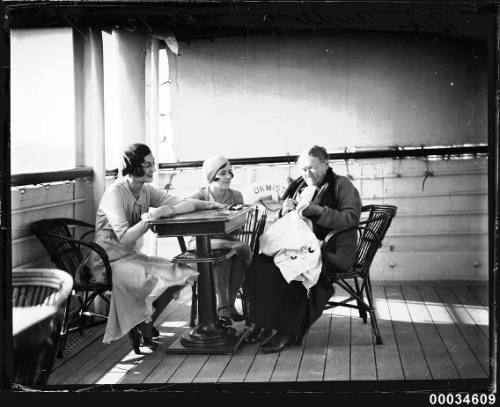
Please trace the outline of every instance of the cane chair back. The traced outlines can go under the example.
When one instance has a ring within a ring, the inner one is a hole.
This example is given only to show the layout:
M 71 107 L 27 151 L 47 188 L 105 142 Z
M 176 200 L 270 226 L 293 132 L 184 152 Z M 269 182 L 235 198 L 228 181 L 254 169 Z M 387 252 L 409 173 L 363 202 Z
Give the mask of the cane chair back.
M 367 222 L 358 226 L 359 237 L 357 249 L 356 258 L 354 265 L 354 271 L 358 273 L 362 277 L 368 273 L 376 253 L 381 245 L 387 231 L 390 226 L 397 211 L 397 207 L 390 205 L 370 205 L 363 208 L 369 212 Z
M 62 313 L 59 312 L 63 307 L 72 290 L 73 281 L 70 275 L 62 270 L 54 269 L 17 269 L 12 272 L 12 303 L 15 316 L 18 308 L 46 308 L 50 317 L 33 325 L 31 330 L 27 329 L 17 333 L 14 337 L 14 383 L 28 385 L 43 385 L 47 383 L 53 364 L 58 344 L 60 327 L 62 320 Z M 35 313 L 33 309 L 29 313 Z
M 66 303 L 64 319 L 60 334 L 61 339 L 57 357 L 62 357 L 67 336 L 71 333 L 83 330 L 106 322 L 107 316 L 92 311 L 92 307 L 96 298 L 100 297 L 109 305 L 109 300 L 106 293 L 112 289 L 112 278 L 110 262 L 106 253 L 102 247 L 90 240 L 94 231 L 94 226 L 79 220 L 67 218 L 55 218 L 36 221 L 31 226 L 32 230 L 45 248 L 56 267 L 65 271 L 72 276 L 74 283 L 73 288 L 75 292 L 76 306 L 71 295 Z M 105 269 L 105 280 L 101 282 L 94 282 L 91 277 L 90 264 L 91 253 L 95 253 L 102 259 Z M 71 231 L 77 229 L 86 231 L 77 239 Z M 76 320 L 77 325 L 69 325 Z
M 360 221 L 358 225 L 347 229 L 332 232 L 325 238 L 322 248 L 326 275 L 333 284 L 337 284 L 348 293 L 348 297 L 340 302 L 329 300 L 324 309 L 328 309 L 338 306 L 343 306 L 357 309 L 361 318 L 367 324 L 367 314 L 369 314 L 373 333 L 377 344 L 382 344 L 382 339 L 378 327 L 373 299 L 369 272 L 374 258 L 397 212 L 397 206 L 383 204 L 362 206 L 362 214 L 367 214 L 367 219 Z M 332 271 L 329 267 L 328 258 L 326 254 L 330 245 L 334 245 L 335 240 L 340 234 L 345 233 L 354 229 L 358 230 L 358 236 L 355 259 L 352 268 L 345 272 Z

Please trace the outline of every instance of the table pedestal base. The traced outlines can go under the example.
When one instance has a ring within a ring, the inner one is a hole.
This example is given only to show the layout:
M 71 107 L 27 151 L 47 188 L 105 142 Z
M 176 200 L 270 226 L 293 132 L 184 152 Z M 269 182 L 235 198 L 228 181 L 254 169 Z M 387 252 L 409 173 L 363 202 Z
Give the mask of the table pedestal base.
M 188 355 L 201 355 L 224 354 L 236 354 L 243 340 L 247 336 L 248 330 L 246 329 L 241 332 L 229 327 L 219 327 L 215 330 L 208 331 L 205 327 L 199 326 L 181 335 L 166 351 L 167 354 Z

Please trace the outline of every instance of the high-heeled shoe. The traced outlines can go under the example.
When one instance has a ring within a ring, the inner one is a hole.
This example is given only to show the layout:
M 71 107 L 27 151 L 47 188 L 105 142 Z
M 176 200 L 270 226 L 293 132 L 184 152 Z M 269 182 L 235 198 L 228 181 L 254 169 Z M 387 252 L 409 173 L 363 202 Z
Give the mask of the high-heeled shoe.
M 145 337 L 143 336 L 142 338 L 141 345 L 148 348 L 152 350 L 154 350 L 158 347 L 159 343 L 152 338 Z
M 144 322 L 139 325 L 140 339 L 140 345 L 149 348 L 153 350 L 157 348 L 159 343 L 153 339 L 155 335 L 155 330 L 159 337 L 159 331 L 153 326 L 152 322 Z
M 135 326 L 130 330 L 128 335 L 134 351 L 137 354 L 141 354 L 140 349 L 141 335 L 138 326 Z

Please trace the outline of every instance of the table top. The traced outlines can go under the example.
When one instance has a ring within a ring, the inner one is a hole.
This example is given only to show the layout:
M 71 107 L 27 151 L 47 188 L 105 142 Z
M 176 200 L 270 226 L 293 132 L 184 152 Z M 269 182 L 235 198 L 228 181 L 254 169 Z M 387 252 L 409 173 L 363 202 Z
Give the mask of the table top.
M 243 225 L 245 222 L 247 214 L 252 208 L 245 207 L 237 211 L 229 211 L 220 209 L 204 210 L 177 215 L 173 217 L 157 219 L 150 222 L 151 229 L 160 236 L 204 235 L 223 233 L 228 233 Z
M 13 336 L 17 335 L 23 331 L 38 323 L 42 322 L 56 313 L 57 309 L 53 306 L 31 306 L 27 307 L 13 307 L 12 321 L 13 329 Z

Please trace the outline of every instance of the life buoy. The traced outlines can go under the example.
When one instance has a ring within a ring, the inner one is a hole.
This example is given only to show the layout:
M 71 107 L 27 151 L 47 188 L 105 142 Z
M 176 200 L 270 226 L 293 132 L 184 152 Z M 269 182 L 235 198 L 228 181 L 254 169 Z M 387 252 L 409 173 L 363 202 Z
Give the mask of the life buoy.
M 264 200 L 265 201 L 274 201 L 279 202 L 282 196 L 286 189 L 286 185 L 267 183 L 253 183 L 247 187 L 245 192 L 245 201 L 249 203 L 253 203 Z

